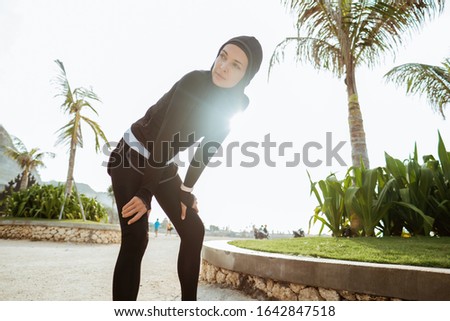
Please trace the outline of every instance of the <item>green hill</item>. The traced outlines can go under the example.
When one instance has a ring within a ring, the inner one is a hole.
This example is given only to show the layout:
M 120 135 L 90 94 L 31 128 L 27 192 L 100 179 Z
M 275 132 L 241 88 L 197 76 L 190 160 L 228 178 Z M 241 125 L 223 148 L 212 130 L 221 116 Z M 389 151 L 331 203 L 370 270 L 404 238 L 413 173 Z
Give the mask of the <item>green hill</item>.
M 10 181 L 15 179 L 17 175 L 18 175 L 22 172 L 20 168 L 16 163 L 16 162 L 12 160 L 4 154 L 4 150 L 5 150 L 4 146 L 13 147 L 13 143 L 10 135 L 0 123 L 0 187 L 2 187 Z M 41 179 L 37 171 L 33 171 L 32 173 L 37 181 L 37 182 L 41 183 Z

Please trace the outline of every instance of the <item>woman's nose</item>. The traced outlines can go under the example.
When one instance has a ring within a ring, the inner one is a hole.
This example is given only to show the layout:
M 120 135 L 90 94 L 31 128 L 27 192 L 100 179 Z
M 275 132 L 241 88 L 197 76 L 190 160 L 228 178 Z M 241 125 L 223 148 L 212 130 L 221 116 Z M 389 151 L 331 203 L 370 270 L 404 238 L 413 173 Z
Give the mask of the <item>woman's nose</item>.
M 221 69 L 225 72 L 227 72 L 228 68 L 228 66 L 226 62 L 222 62 L 220 65 Z

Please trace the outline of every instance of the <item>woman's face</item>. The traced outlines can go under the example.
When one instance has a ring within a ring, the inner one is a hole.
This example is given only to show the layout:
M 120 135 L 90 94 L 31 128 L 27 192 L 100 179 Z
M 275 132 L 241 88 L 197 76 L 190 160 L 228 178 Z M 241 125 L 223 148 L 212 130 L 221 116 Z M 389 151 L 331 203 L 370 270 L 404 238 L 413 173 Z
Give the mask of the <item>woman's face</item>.
M 212 69 L 212 80 L 215 85 L 219 87 L 226 88 L 230 88 L 235 86 L 241 81 L 245 74 L 247 69 L 248 63 L 248 59 L 244 51 L 237 46 L 233 44 L 226 44 L 219 54 L 216 59 Z

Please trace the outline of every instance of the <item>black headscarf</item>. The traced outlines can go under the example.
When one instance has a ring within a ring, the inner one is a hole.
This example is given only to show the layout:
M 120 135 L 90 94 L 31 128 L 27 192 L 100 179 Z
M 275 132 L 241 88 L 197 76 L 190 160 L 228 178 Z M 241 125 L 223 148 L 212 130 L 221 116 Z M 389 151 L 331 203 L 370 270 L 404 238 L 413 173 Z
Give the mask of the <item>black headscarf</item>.
M 262 48 L 260 43 L 255 37 L 251 36 L 239 36 L 231 39 L 224 43 L 220 48 L 217 55 L 218 56 L 223 48 L 228 44 L 233 44 L 237 46 L 244 51 L 248 59 L 248 66 L 245 74 L 243 78 L 239 83 L 238 86 L 242 86 L 244 88 L 248 85 L 258 71 L 259 71 L 263 56 Z

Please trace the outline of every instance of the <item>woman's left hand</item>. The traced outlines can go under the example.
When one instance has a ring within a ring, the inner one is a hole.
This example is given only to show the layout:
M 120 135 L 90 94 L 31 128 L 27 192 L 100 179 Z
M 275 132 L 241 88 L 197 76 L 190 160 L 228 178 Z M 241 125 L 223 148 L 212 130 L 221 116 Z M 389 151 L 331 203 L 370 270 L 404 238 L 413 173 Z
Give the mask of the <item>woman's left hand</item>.
M 122 217 L 127 218 L 133 216 L 128 222 L 128 225 L 132 224 L 139 220 L 143 215 L 150 212 L 150 211 L 149 209 L 148 211 L 146 206 L 140 198 L 136 196 L 134 196 L 122 209 Z
M 181 203 L 181 218 L 183 221 L 186 217 L 187 207 L 183 202 L 179 202 Z M 192 206 L 192 208 L 197 214 L 198 212 L 198 206 L 197 201 L 195 198 L 194 203 Z

